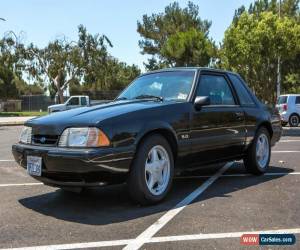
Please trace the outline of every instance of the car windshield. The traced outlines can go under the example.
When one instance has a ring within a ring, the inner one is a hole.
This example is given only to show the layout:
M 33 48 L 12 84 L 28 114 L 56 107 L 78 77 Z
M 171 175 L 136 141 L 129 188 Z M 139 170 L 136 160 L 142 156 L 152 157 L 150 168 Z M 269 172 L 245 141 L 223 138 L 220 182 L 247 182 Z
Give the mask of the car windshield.
M 142 76 L 138 78 L 129 85 L 120 95 L 117 99 L 128 99 L 151 98 L 157 98 L 161 100 L 179 100 L 183 101 L 187 100 L 192 86 L 195 75 L 195 70 L 186 70 L 184 71 L 177 71 L 163 72 L 153 73 Z
M 280 96 L 278 99 L 277 105 L 278 104 L 283 104 L 287 103 L 287 96 Z

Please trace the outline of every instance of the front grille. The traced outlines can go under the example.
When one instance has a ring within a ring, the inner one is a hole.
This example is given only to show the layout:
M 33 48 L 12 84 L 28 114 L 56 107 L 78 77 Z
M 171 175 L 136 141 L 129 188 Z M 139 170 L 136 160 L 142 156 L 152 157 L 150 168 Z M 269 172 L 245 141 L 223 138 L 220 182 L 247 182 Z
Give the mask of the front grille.
M 32 138 L 32 144 L 42 145 L 49 146 L 53 146 L 57 145 L 59 136 L 55 135 L 33 135 Z

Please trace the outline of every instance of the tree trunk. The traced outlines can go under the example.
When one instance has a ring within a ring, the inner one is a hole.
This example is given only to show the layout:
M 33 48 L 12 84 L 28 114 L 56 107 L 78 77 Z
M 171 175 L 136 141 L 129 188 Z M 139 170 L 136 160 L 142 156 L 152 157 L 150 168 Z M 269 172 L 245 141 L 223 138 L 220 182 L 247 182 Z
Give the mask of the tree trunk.
M 54 83 L 57 88 L 57 93 L 59 97 L 59 103 L 64 103 L 64 101 L 63 90 L 61 89 L 60 78 L 59 74 L 55 77 L 54 82 Z

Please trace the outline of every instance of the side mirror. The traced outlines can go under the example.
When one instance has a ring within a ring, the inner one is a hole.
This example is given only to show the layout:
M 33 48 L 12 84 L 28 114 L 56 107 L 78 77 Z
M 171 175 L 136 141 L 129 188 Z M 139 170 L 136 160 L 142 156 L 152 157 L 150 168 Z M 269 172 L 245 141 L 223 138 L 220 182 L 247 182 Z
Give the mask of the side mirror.
M 194 102 L 194 105 L 197 110 L 201 109 L 202 106 L 210 105 L 210 98 L 207 96 L 200 96 L 196 97 L 196 98 Z

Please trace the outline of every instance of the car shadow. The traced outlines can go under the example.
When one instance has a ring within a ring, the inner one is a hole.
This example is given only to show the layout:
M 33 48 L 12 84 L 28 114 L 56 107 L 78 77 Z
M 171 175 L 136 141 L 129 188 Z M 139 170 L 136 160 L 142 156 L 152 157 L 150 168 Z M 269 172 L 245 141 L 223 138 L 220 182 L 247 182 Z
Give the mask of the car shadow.
M 174 180 L 173 188 L 165 201 L 159 204 L 152 206 L 138 206 L 131 202 L 126 190 L 126 185 L 109 186 L 102 188 L 88 190 L 82 194 L 70 193 L 63 191 L 59 189 L 55 191 L 35 196 L 24 198 L 19 200 L 20 204 L 27 208 L 44 215 L 49 216 L 66 221 L 92 225 L 104 225 L 128 221 L 138 218 L 144 217 L 166 211 L 173 207 L 187 195 L 202 184 L 208 178 L 202 176 L 217 171 L 219 167 L 206 169 L 190 173 L 186 176 Z M 263 176 L 253 176 L 234 177 L 232 178 L 243 178 L 242 181 L 234 181 L 234 185 L 230 185 L 225 188 L 213 190 L 213 197 L 230 197 L 229 193 L 257 185 L 279 178 L 285 175 Z M 237 162 L 226 174 L 244 174 L 245 172 L 243 165 Z M 270 171 L 274 172 L 289 173 L 294 171 L 291 169 L 272 166 Z M 206 199 L 214 198 L 210 195 L 203 195 L 194 202 L 202 201 Z M 215 188 L 213 186 L 208 189 Z

